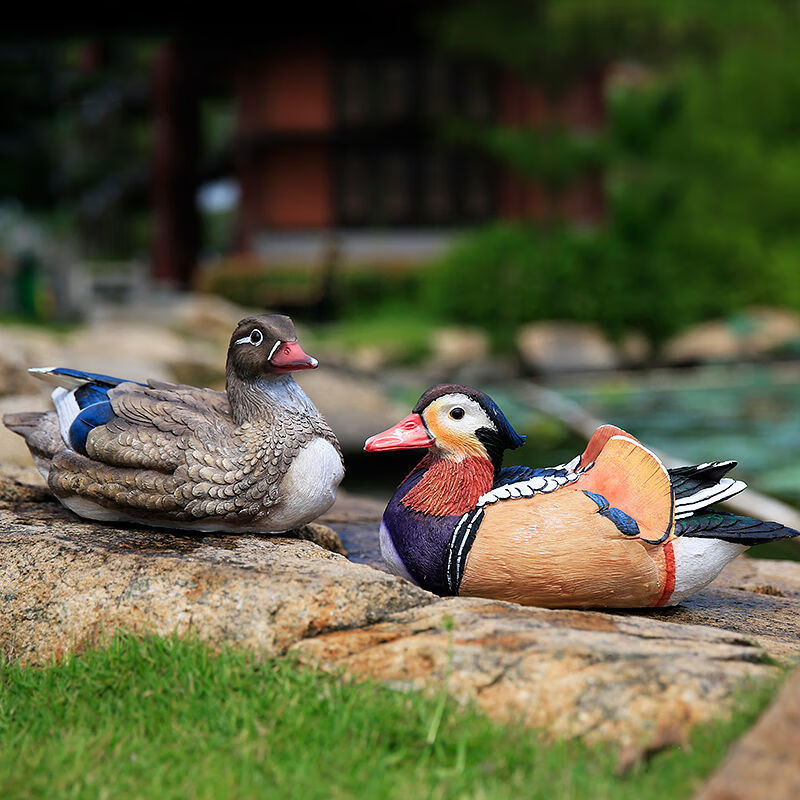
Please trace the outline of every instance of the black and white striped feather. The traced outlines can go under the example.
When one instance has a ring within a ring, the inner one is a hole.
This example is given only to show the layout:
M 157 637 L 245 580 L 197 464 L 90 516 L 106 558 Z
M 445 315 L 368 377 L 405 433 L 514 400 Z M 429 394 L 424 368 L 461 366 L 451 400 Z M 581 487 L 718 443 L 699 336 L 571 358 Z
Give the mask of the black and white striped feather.
M 669 470 L 670 477 L 675 498 L 675 520 L 687 519 L 696 512 L 734 496 L 746 488 L 746 483 L 724 476 L 738 463 L 735 461 L 719 461 Z

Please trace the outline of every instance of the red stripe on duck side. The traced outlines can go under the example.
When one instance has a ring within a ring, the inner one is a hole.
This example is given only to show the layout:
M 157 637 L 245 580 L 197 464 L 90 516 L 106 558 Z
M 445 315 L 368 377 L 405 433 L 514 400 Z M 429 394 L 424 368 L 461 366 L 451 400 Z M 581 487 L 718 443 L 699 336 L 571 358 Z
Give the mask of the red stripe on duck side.
M 666 573 L 664 588 L 661 595 L 653 607 L 662 607 L 668 602 L 675 588 L 675 561 L 673 545 L 672 541 L 668 541 L 663 546 L 663 550 L 665 561 L 664 565 Z

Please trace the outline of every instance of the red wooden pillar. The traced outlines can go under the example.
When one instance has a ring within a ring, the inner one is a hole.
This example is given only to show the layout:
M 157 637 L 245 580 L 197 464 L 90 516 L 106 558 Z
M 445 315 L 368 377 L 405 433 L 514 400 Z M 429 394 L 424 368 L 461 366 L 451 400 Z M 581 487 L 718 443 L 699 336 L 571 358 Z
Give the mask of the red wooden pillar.
M 310 44 L 296 44 L 289 48 L 283 48 L 241 66 L 236 76 L 238 119 L 237 171 L 241 190 L 237 237 L 240 250 L 249 250 L 254 236 L 259 232 L 326 229 L 333 224 L 331 151 L 329 139 L 333 124 L 333 104 L 331 93 L 330 59 L 324 48 Z
M 499 90 L 498 116 L 501 124 L 512 127 L 546 129 L 550 126 L 590 135 L 603 127 L 605 121 L 604 74 L 599 70 L 580 79 L 557 98 L 550 98 L 538 87 L 525 83 L 515 75 L 507 74 L 502 78 Z M 554 191 L 538 182 L 505 169 L 501 175 L 500 190 L 500 215 L 507 219 L 543 221 L 557 219 L 580 223 L 598 223 L 605 213 L 602 175 L 596 173 L 581 175 L 558 191 Z
M 161 47 L 155 59 L 153 89 L 155 148 L 155 167 L 153 185 L 154 226 L 153 275 L 159 281 L 180 287 L 189 285 L 196 266 L 200 236 L 200 226 L 196 200 L 199 146 L 199 105 L 197 91 L 192 79 L 189 52 L 179 42 L 169 42 Z

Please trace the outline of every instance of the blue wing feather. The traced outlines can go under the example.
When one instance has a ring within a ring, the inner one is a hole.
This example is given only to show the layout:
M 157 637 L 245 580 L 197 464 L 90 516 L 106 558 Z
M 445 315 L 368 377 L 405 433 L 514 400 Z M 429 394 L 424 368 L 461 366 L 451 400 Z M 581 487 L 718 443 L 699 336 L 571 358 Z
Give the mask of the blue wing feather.
M 89 432 L 93 429 L 110 421 L 115 415 L 110 400 L 106 399 L 90 405 L 81 410 L 70 426 L 69 431 L 69 438 L 72 448 L 83 455 L 87 455 L 86 448 L 86 442 Z
M 89 383 L 74 390 L 74 397 L 80 409 L 84 409 L 97 403 L 108 401 L 108 393 L 111 387 L 98 385 L 93 383 Z
M 103 374 L 87 372 L 68 368 L 59 367 L 48 371 L 53 375 L 61 375 L 79 380 L 84 380 L 88 384 L 94 384 L 108 388 L 112 388 L 124 382 L 130 382 L 139 383 L 124 378 L 120 378 Z
M 567 470 L 560 468 L 537 468 L 526 466 L 513 466 L 502 468 L 496 475 L 493 488 L 498 488 L 505 485 L 538 477 L 562 476 L 567 474 Z
M 115 416 L 108 395 L 109 391 L 119 385 L 128 382 L 143 385 L 139 382 L 98 373 L 93 373 L 67 368 L 59 367 L 34 371 L 44 374 L 39 376 L 53 383 L 52 376 L 56 377 L 56 384 L 60 375 L 65 381 L 53 393 L 63 436 L 74 450 L 86 456 L 86 443 L 89 432 L 93 429 L 110 421 Z M 70 397 L 74 398 L 74 403 L 70 402 Z

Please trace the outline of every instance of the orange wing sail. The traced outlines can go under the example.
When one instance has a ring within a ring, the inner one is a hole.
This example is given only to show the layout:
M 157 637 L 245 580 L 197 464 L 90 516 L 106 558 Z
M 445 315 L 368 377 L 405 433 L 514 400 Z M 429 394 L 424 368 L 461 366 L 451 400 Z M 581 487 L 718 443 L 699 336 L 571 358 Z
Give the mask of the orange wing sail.
M 600 428 L 595 432 L 581 458 L 581 465 L 594 464 L 571 486 L 577 489 L 585 490 L 602 495 L 612 506 L 622 510 L 637 522 L 642 540 L 649 544 L 659 544 L 667 540 L 672 532 L 674 524 L 674 505 L 671 481 L 667 470 L 658 458 L 633 437 L 615 426 L 608 425 Z

